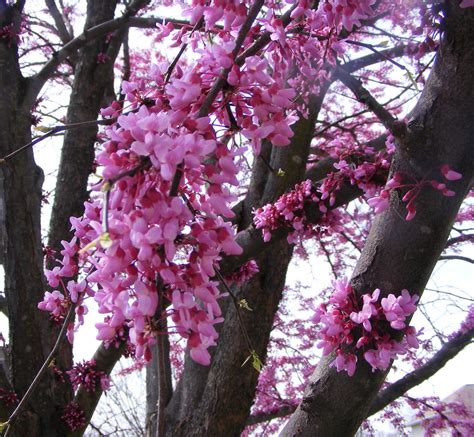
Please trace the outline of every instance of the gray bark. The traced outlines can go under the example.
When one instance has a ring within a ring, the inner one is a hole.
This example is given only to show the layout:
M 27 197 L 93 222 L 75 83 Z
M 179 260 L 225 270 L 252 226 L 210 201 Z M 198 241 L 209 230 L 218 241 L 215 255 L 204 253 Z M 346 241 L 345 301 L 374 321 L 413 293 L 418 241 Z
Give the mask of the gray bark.
M 405 287 L 412 293 L 421 294 L 441 252 L 445 246 L 452 224 L 460 205 L 471 186 L 474 168 L 473 140 L 474 136 L 474 86 L 472 80 L 474 73 L 474 48 L 472 41 L 474 14 L 472 9 L 459 9 L 455 2 L 448 2 L 446 12 L 445 31 L 436 61 L 424 91 L 411 116 L 406 136 L 396 152 L 391 171 L 399 171 L 419 178 L 440 177 L 439 170 L 441 165 L 448 164 L 462 173 L 464 178 L 452 184 L 457 195 L 450 198 L 441 196 L 436 190 L 424 189 L 417 200 L 417 215 L 411 222 L 405 221 L 405 205 L 401 202 L 402 192 L 392 193 L 391 208 L 377 219 L 372 228 L 366 245 L 353 275 L 352 282 L 358 295 L 380 288 L 383 295 L 390 293 L 400 293 Z M 281 433 L 285 436 L 352 436 L 365 418 L 387 372 L 372 372 L 369 365 L 360 359 L 356 373 L 351 379 L 345 372 L 339 373 L 329 365 L 335 356 L 329 356 L 322 360 L 310 380 L 302 402 Z

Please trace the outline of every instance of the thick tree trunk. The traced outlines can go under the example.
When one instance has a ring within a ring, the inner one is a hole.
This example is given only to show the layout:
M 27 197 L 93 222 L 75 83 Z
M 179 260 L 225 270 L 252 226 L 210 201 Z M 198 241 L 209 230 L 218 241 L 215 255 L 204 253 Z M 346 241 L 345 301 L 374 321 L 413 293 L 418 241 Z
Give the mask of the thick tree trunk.
M 37 304 L 41 299 L 44 291 L 42 246 L 40 230 L 41 190 L 43 179 L 43 172 L 35 164 L 32 150 L 27 150 L 23 153 L 0 165 L 3 209 L 2 210 L 2 238 L 4 242 L 5 292 L 8 305 L 9 327 L 10 337 L 9 342 L 10 378 L 12 387 L 20 398 L 24 394 L 49 351 L 49 338 L 56 333 L 49 326 L 48 317 L 38 311 Z M 0 47 L 0 106 L 3 110 L 0 120 L 0 155 L 4 156 L 30 141 L 31 116 L 29 107 L 25 107 L 22 103 L 26 84 L 19 69 L 16 42 L 1 39 Z M 58 435 L 58 428 L 60 424 L 58 407 L 69 394 L 57 386 L 51 371 L 43 378 L 38 389 L 43 395 L 31 398 L 28 409 L 17 423 L 15 435 L 34 435 L 44 429 L 48 429 L 51 436 Z M 13 6 L 2 11 L 0 18 L 0 27 L 12 23 L 17 27 L 20 22 L 20 12 Z
M 456 2 L 451 2 L 447 4 L 445 31 L 436 61 L 424 91 L 408 122 L 408 133 L 399 146 L 392 165 L 392 172 L 398 171 L 421 180 L 435 178 L 440 180 L 440 165 L 447 164 L 463 174 L 463 179 L 450 183 L 457 194 L 453 197 L 444 197 L 434 189 L 424 188 L 416 201 L 417 215 L 412 221 L 405 221 L 406 212 L 405 205 L 401 200 L 403 193 L 398 192 L 392 193 L 391 208 L 376 220 L 372 228 L 365 248 L 353 276 L 352 283 L 359 295 L 381 288 L 382 294 L 399 294 L 404 287 L 412 293 L 421 294 L 445 244 L 458 209 L 471 185 L 474 168 L 473 140 L 474 136 L 474 83 L 474 46 L 472 42 L 472 31 L 474 27 L 474 11 L 470 9 L 459 9 Z M 369 365 L 360 358 L 356 373 L 351 379 L 345 372 L 339 373 L 329 365 L 335 356 L 329 356 L 322 360 L 310 380 L 302 402 L 282 432 L 283 436 L 309 436 L 340 437 L 353 435 L 365 417 L 385 377 L 387 372 L 372 372 Z
M 249 362 L 242 368 L 242 364 L 250 354 L 249 348 L 243 336 L 237 312 L 232 303 L 227 302 L 225 310 L 225 321 L 220 330 L 218 345 L 213 353 L 212 365 L 208 368 L 198 365 L 187 357 L 182 377 L 167 409 L 167 433 L 174 436 L 201 435 L 215 436 L 226 435 L 239 435 L 245 426 L 255 394 L 258 374 Z M 262 150 L 263 158 L 256 158 L 253 169 L 251 186 L 240 213 L 238 227 L 242 229 L 250 225 L 252 219 L 251 210 L 274 200 L 301 180 L 304 174 L 311 140 L 314 132 L 315 121 L 323 100 L 324 91 L 316 98 L 312 99 L 309 117 L 300 119 L 293 128 L 295 134 L 289 147 L 279 148 L 265 144 Z M 242 322 L 259 357 L 264 361 L 275 314 L 282 296 L 288 266 L 292 256 L 293 247 L 283 238 L 269 250 L 260 251 L 255 257 L 261 272 L 237 292 L 237 299 L 245 299 L 253 311 L 240 310 Z
M 94 145 L 97 139 L 98 125 L 89 125 L 66 131 L 61 155 L 49 232 L 48 245 L 57 251 L 62 249 L 61 244 L 62 239 L 68 241 L 72 238 L 70 217 L 80 217 L 84 209 L 83 205 L 89 196 L 87 188 L 88 178 L 92 172 L 95 153 Z M 106 36 L 102 37 L 102 41 L 94 40 L 82 48 L 78 53 L 74 80 L 66 119 L 68 124 L 92 121 L 98 118 L 100 108 L 106 105 L 104 100 L 113 100 L 113 66 L 120 47 L 124 30 L 116 32 L 109 43 Z M 87 29 L 114 18 L 117 0 L 88 1 L 87 17 L 85 27 Z M 100 54 L 107 57 L 104 63 L 98 59 Z

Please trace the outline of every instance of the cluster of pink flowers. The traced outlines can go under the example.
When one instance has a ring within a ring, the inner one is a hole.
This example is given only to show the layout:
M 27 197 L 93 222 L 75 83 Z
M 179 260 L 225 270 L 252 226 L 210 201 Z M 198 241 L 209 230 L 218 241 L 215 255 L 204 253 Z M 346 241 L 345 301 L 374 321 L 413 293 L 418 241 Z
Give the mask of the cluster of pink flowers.
M 225 279 L 228 284 L 242 284 L 246 282 L 259 272 L 259 269 L 257 264 L 254 260 L 250 260 L 244 264 L 237 270 L 231 274 L 226 276 Z
M 61 419 L 65 422 L 71 431 L 74 431 L 81 428 L 85 426 L 86 422 L 85 415 L 83 411 L 78 404 L 74 402 L 69 402 L 64 409 L 63 416 L 62 414 Z
M 451 435 L 456 436 L 466 436 L 474 434 L 474 423 L 472 419 L 472 410 L 464 404 L 461 400 L 457 401 L 445 402 L 441 401 L 438 397 L 429 397 L 415 398 L 407 397 L 406 400 L 408 404 L 413 410 L 417 411 L 416 417 L 422 420 L 423 429 L 425 430 L 424 435 L 428 437 L 434 437 L 441 434 L 446 434 L 446 430 L 451 430 Z
M 206 366 L 210 361 L 209 347 L 215 345 L 218 335 L 214 325 L 222 320 L 218 301 L 221 295 L 214 277 L 222 255 L 236 255 L 242 251 L 235 241 L 235 231 L 226 219 L 233 217 L 231 205 L 235 198 L 231 187 L 239 185 L 238 175 L 247 145 L 259 154 L 262 140 L 268 140 L 278 147 L 290 144 L 296 109 L 304 113 L 309 81 L 288 80 L 288 74 L 296 66 L 316 80 L 310 81 L 315 91 L 327 75 L 322 58 L 335 62 L 330 46 L 337 50 L 337 37 L 321 43 L 319 34 L 332 35 L 331 26 L 351 26 L 372 12 L 371 1 L 327 1 L 334 9 L 332 15 L 322 5 L 316 10 L 311 9 L 312 3 L 306 0 L 290 1 L 294 8 L 292 15 L 308 32 L 290 32 L 279 16 L 281 11 L 272 4 L 265 5 L 248 32 L 240 51 L 235 51 L 235 37 L 248 17 L 251 3 L 194 0 L 188 12 L 193 26 L 203 17 L 205 29 L 213 32 L 213 43 L 203 44 L 198 26 L 193 33 L 189 25 L 175 31 L 172 25 L 160 27 L 160 39 L 170 38 L 174 47 L 186 42 L 201 56 L 191 65 L 179 61 L 171 73 L 169 61 L 152 66 L 147 77 L 123 83 L 124 103 L 115 102 L 101 112 L 104 117 L 118 117 L 116 123 L 104 129 L 96 161 L 100 182 L 95 185 L 82 217 L 71 219 L 75 238 L 63 244 L 59 265 L 46 273 L 50 287 L 39 307 L 58 321 L 64 317 L 71 304 L 75 306 L 78 327 L 87 311 L 87 298 L 94 298 L 104 319 L 96 325 L 99 339 L 111 344 L 127 336 L 136 358 L 149 357 L 151 345 L 155 342 L 157 317 L 170 317 L 169 330 L 185 337 L 193 359 Z M 308 180 L 255 216 L 267 240 L 277 223 L 291 223 L 290 241 L 311 234 L 311 227 L 304 222 L 304 201 L 319 201 Z M 271 32 L 269 50 L 244 57 L 245 51 L 264 32 Z M 225 78 L 227 83 L 216 96 L 209 92 L 219 78 Z M 163 314 L 155 314 L 160 298 L 172 304 Z M 240 274 L 240 280 L 248 279 L 256 268 L 249 264 Z M 223 19 L 224 29 L 216 29 L 215 23 Z M 228 141 L 239 132 L 242 136 L 240 141 Z M 71 341 L 74 330 L 72 324 L 67 331 Z
M 110 378 L 105 372 L 97 370 L 95 360 L 88 360 L 90 361 L 85 361 L 75 364 L 67 373 L 74 389 L 77 390 L 82 385 L 87 391 L 94 392 L 100 384 L 100 386 L 103 391 L 107 391 L 110 387 Z
M 396 356 L 407 352 L 409 347 L 418 348 L 418 342 L 415 328 L 406 325 L 406 319 L 414 313 L 418 296 L 412 295 L 406 290 L 402 290 L 401 295 L 397 297 L 391 294 L 379 301 L 380 290 L 376 289 L 372 294 L 363 294 L 361 305 L 352 287 L 346 279 L 333 282 L 335 290 L 328 302 L 319 306 L 312 320 L 322 325 L 320 333 L 321 340 L 317 347 L 323 348 L 323 356 L 336 350 L 336 358 L 333 363 L 338 371 L 345 370 L 350 377 L 355 373 L 357 360 L 356 350 L 361 350 L 366 361 L 372 366 L 373 370 L 385 370 Z M 404 336 L 401 341 L 393 340 L 391 330 L 403 331 Z
M 257 229 L 262 229 L 264 241 L 268 242 L 271 238 L 271 232 L 282 227 L 292 229 L 287 239 L 290 243 L 294 242 L 299 238 L 311 236 L 313 231 L 313 226 L 307 222 L 304 209 L 309 202 L 314 202 L 318 203 L 320 200 L 310 180 L 306 180 L 299 184 L 295 185 L 293 190 L 283 195 L 273 204 L 269 204 L 257 209 L 254 213 L 254 223 Z M 326 212 L 326 207 L 321 202 L 320 209 L 322 212 Z
M 207 1 L 201 0 L 193 0 L 189 9 L 185 10 L 185 14 L 189 15 L 191 24 L 196 24 L 201 17 L 204 17 L 205 25 L 206 30 L 212 29 L 219 20 L 223 20 L 225 30 L 238 29 L 243 23 L 247 15 L 247 7 L 246 3 L 239 0 L 224 1 L 218 0 Z
M 441 192 L 442 196 L 450 197 L 455 195 L 455 192 L 449 189 L 444 182 L 440 182 L 436 180 L 423 180 L 412 183 L 407 183 L 403 181 L 407 178 L 401 172 L 395 172 L 378 195 L 368 200 L 369 205 L 373 207 L 376 213 L 381 213 L 389 208 L 390 192 L 396 189 L 403 189 L 407 190 L 401 200 L 406 203 L 407 216 L 406 221 L 412 220 L 416 214 L 416 207 L 415 202 L 422 189 L 429 186 Z M 462 178 L 461 174 L 453 170 L 447 165 L 443 165 L 440 170 L 443 177 L 446 181 L 455 181 Z
M 336 29 L 340 29 L 343 27 L 349 31 L 351 31 L 354 26 L 361 26 L 361 21 L 367 18 L 373 14 L 372 5 L 376 4 L 376 0 L 326 0 L 323 5 L 323 8 L 326 14 L 328 25 L 335 27 Z

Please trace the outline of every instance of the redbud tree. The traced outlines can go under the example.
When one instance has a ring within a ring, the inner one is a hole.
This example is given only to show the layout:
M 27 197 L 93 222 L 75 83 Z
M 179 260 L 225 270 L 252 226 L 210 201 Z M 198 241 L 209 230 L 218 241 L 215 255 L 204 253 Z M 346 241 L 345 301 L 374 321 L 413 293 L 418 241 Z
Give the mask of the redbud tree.
M 469 193 L 473 178 L 474 98 L 474 14 L 471 0 L 437 2 L 356 0 L 211 1 L 167 2 L 138 0 L 54 1 L 37 2 L 0 0 L 0 190 L 1 261 L 6 275 L 2 307 L 9 324 L 7 357 L 0 381 L 0 415 L 6 435 L 83 435 L 103 392 L 110 387 L 110 373 L 121 356 L 134 358 L 136 367 L 147 365 L 147 413 L 143 420 L 149 435 L 241 435 L 264 423 L 269 434 L 281 427 L 283 435 L 352 436 L 364 420 L 400 399 L 410 389 L 430 377 L 473 340 L 473 311 L 460 307 L 461 326 L 427 339 L 410 322 L 413 314 L 429 307 L 422 296 L 434 267 L 441 258 L 473 262 L 459 253 L 460 245 L 472 241 Z M 97 307 L 101 319 L 94 321 L 101 345 L 89 361 L 73 363 L 74 333 L 86 322 L 90 307 Z M 63 142 L 54 193 L 43 192 L 44 173 L 35 162 L 35 146 L 58 137 Z M 290 261 L 317 266 L 327 262 L 334 277 L 331 285 L 314 283 L 309 290 L 286 286 Z M 473 430 L 460 405 L 453 420 L 436 400 L 405 398 L 437 413 L 437 427 L 449 426 L 458 434 Z M 402 360 L 414 370 L 396 382 L 385 382 L 390 368 Z M 41 210 L 51 201 L 48 235 L 41 231 Z M 399 427 L 399 415 L 387 413 Z

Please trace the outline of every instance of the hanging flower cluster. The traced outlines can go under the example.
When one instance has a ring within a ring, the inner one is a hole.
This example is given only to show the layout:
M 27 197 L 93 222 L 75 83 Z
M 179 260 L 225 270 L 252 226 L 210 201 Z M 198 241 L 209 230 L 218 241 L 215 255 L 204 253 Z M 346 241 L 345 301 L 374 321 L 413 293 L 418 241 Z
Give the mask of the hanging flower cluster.
M 375 4 L 377 0 L 326 0 L 323 7 L 326 14 L 328 24 L 333 26 L 339 30 L 343 27 L 349 31 L 351 31 L 354 26 L 361 26 L 361 21 L 369 17 L 373 13 L 371 6 Z
M 355 373 L 357 360 L 355 350 L 362 350 L 364 359 L 372 366 L 373 371 L 386 369 L 397 355 L 406 353 L 409 347 L 418 348 L 418 341 L 416 337 L 416 330 L 411 326 L 407 326 L 406 319 L 414 313 L 418 296 L 412 295 L 406 290 L 402 290 L 401 295 L 397 297 L 393 294 L 379 300 L 381 290 L 377 289 L 371 294 L 363 294 L 362 299 L 362 306 L 348 281 L 344 279 L 333 283 L 335 290 L 328 302 L 319 306 L 316 310 L 313 321 L 322 325 L 320 333 L 321 340 L 317 347 L 323 348 L 323 356 L 336 350 L 336 358 L 332 364 L 336 366 L 338 371 L 345 370 L 350 377 Z M 401 341 L 393 340 L 391 330 L 398 330 L 403 332 L 404 336 Z
M 160 38 L 171 38 L 177 46 L 186 41 L 200 57 L 193 64 L 165 62 L 152 66 L 148 77 L 123 83 L 124 103 L 115 102 L 101 112 L 103 116 L 118 119 L 101 133 L 102 143 L 96 155 L 97 170 L 100 181 L 95 185 L 82 217 L 71 219 L 75 237 L 69 242 L 64 242 L 58 266 L 45 272 L 50 288 L 38 308 L 51 312 L 53 319 L 62 320 L 71 304 L 74 304 L 79 325 L 87 312 L 86 299 L 94 298 L 104 319 L 96 325 L 99 339 L 111 344 L 127 336 L 137 358 L 150 358 L 150 347 L 155 341 L 158 318 L 170 317 L 169 330 L 186 338 L 191 357 L 205 366 L 210 362 L 209 347 L 215 345 L 218 335 L 214 325 L 222 321 L 218 300 L 222 295 L 214 278 L 222 255 L 239 255 L 242 249 L 236 244 L 234 230 L 227 220 L 234 216 L 230 206 L 235 199 L 232 188 L 239 184 L 238 175 L 247 145 L 259 154 L 262 140 L 267 140 L 276 146 L 288 145 L 293 134 L 291 126 L 296 119 L 296 109 L 303 113 L 308 87 L 294 79 L 295 64 L 314 77 L 310 87 L 316 89 L 327 74 L 323 62 L 335 62 L 330 47 L 337 48 L 338 40 L 331 37 L 331 27 L 341 19 L 330 17 L 322 6 L 315 10 L 311 9 L 312 3 L 305 0 L 293 2 L 293 19 L 298 18 L 298 26 L 307 27 L 308 32 L 285 32 L 293 25 L 283 21 L 272 3 L 265 5 L 253 24 L 249 15 L 250 3 L 195 0 L 189 12 L 194 31 L 185 26 L 176 31 L 170 26 L 161 26 Z M 318 201 L 309 182 L 303 182 L 296 191 L 279 200 L 272 210 L 265 210 L 259 215 L 268 240 L 273 221 L 290 220 L 294 230 L 288 238 L 302 237 L 312 230 L 303 220 L 303 205 L 306 200 Z M 369 1 L 355 5 L 339 2 L 332 3 L 347 26 L 372 12 Z M 268 52 L 246 51 L 263 32 L 271 32 Z M 212 29 L 213 37 L 211 43 L 204 43 L 199 33 L 202 16 L 205 29 Z M 236 35 L 246 31 L 241 47 L 235 47 Z M 250 264 L 241 276 L 246 280 L 255 269 Z M 216 21 L 224 19 L 224 30 L 214 30 Z M 216 94 L 212 88 L 224 78 L 225 82 Z M 321 44 L 319 34 L 329 34 L 329 40 Z M 166 312 L 156 314 L 161 299 Z M 68 338 L 73 339 L 73 325 L 68 328 Z M 70 280 L 78 274 L 78 281 Z

